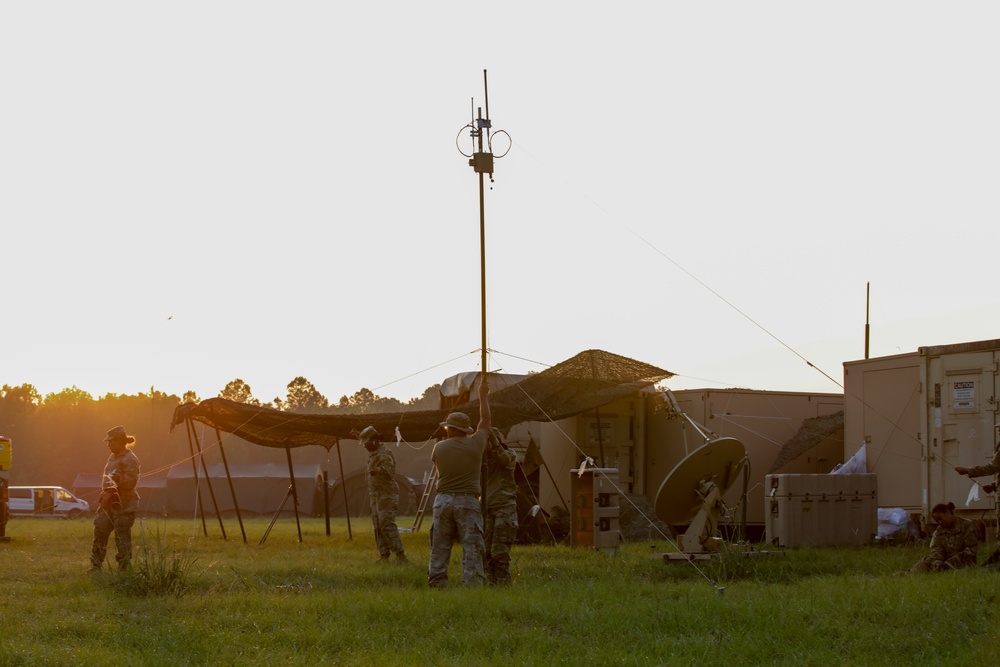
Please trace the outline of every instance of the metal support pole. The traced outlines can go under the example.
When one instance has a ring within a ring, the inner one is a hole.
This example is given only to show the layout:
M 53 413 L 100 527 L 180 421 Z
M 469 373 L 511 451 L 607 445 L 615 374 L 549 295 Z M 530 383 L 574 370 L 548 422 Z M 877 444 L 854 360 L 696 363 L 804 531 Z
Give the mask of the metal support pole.
M 202 523 L 204 536 L 208 537 L 207 526 L 205 519 L 203 505 L 201 498 L 198 471 L 194 448 L 192 442 L 194 435 L 194 428 L 191 419 L 185 419 L 187 430 L 189 444 L 189 448 L 193 470 L 193 477 L 196 493 L 196 513 L 200 512 Z
M 293 505 L 298 533 L 298 539 L 300 543 L 303 541 L 298 508 L 298 499 L 294 475 L 294 471 L 290 452 L 290 448 L 286 448 L 286 454 L 290 477 L 290 491 L 293 501 Z
M 340 477 L 342 490 L 345 506 L 345 513 L 347 520 L 347 524 L 349 539 L 353 539 L 350 516 L 350 510 L 348 500 L 348 496 L 346 488 L 346 481 L 342 459 L 342 456 L 339 437 L 336 440 L 336 445 L 338 453 L 338 460 L 340 468 Z
M 237 517 L 244 543 L 248 543 L 246 534 L 239 507 L 238 502 L 226 456 L 224 450 L 221 434 L 218 428 L 215 428 L 217 438 L 217 442 L 220 452 L 232 498 Z
M 223 539 L 227 539 L 223 521 L 208 471 L 200 441 L 192 424 L 192 432 L 197 448 L 198 453 L 210 495 L 219 523 Z

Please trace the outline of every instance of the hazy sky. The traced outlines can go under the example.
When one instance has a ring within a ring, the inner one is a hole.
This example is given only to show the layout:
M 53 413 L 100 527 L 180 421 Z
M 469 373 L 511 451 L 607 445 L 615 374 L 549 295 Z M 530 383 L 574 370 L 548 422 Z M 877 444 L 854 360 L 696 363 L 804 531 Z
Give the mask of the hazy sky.
M 488 331 L 492 370 L 522 373 L 597 347 L 677 372 L 671 388 L 723 387 L 841 392 L 842 362 L 863 358 L 867 282 L 871 283 L 871 354 L 879 357 L 931 345 L 1000 338 L 998 183 L 1000 179 L 1000 4 L 923 2 L 469 3 L 199 2 L 11 2 L 0 4 L 0 260 L 5 283 L 0 326 L 0 384 L 33 383 L 44 395 L 73 385 L 97 395 L 150 390 L 215 396 L 233 378 L 242 378 L 262 401 L 282 396 L 289 381 L 303 375 L 332 401 L 363 387 L 405 400 L 454 373 L 479 369 L 480 318 L 478 179 L 456 146 L 471 148 L 463 127 L 483 101 L 483 69 L 488 70 L 490 117 L 514 139 L 486 194 Z

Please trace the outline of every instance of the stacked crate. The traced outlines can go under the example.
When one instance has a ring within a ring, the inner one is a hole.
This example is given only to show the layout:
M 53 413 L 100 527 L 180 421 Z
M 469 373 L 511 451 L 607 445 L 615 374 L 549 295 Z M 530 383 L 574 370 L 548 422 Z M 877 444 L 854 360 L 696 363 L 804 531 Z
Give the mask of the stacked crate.
M 570 533 L 572 546 L 592 548 L 600 550 L 617 550 L 620 542 L 618 468 L 587 468 L 582 471 L 577 469 L 571 470 L 571 529 Z

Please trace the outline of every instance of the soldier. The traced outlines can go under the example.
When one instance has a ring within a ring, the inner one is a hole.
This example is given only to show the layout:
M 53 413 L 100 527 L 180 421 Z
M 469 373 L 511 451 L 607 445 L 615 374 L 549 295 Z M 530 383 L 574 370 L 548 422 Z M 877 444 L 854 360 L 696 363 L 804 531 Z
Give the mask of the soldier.
M 985 465 L 968 468 L 956 465 L 955 470 L 958 474 L 968 476 L 972 478 L 1000 473 L 1000 443 L 997 443 L 993 459 Z M 993 484 L 988 484 L 983 487 L 987 493 L 993 493 L 998 485 L 994 482 Z M 996 423 L 995 428 L 1000 430 L 1000 423 Z
M 107 432 L 105 440 L 111 452 L 105 467 L 98 510 L 94 519 L 94 534 L 91 558 L 92 570 L 100 571 L 104 562 L 111 533 L 115 533 L 116 559 L 119 570 L 126 570 L 131 563 L 132 547 L 131 529 L 134 523 L 139 499 L 136 487 L 140 477 L 140 462 L 131 450 L 136 438 L 127 434 L 124 426 L 116 426 Z
M 514 473 L 517 461 L 516 453 L 507 446 L 499 430 L 493 427 L 487 447 L 486 454 L 487 475 L 486 480 L 485 548 L 486 562 L 485 568 L 486 580 L 489 585 L 508 585 L 512 583 L 510 568 L 510 549 L 516 538 L 518 527 Z
M 442 424 L 448 437 L 437 443 L 432 451 L 431 458 L 439 473 L 433 509 L 433 524 L 431 530 L 431 552 L 428 570 L 428 582 L 431 587 L 442 588 L 448 584 L 448 568 L 453 544 L 459 542 L 462 546 L 462 583 L 467 586 L 482 586 L 484 581 L 483 550 L 483 520 L 480 502 L 480 476 L 483 456 L 491 428 L 491 415 L 488 401 L 489 387 L 484 373 L 479 387 L 480 419 L 477 429 L 471 427 L 469 417 L 463 413 L 453 411 Z
M 396 516 L 398 509 L 398 486 L 394 478 L 395 472 L 395 461 L 392 453 L 382 442 L 379 434 L 373 426 L 368 426 L 359 435 L 359 440 L 369 453 L 367 468 L 371 518 L 380 562 L 388 561 L 391 554 L 395 554 L 397 562 L 407 562 L 396 522 Z
M 941 502 L 933 507 L 931 515 L 937 526 L 933 534 L 930 547 L 931 553 L 909 569 L 908 574 L 956 569 L 975 565 L 977 560 L 977 552 L 979 540 L 977 527 L 971 522 L 954 514 L 955 505 L 950 502 L 946 505 Z

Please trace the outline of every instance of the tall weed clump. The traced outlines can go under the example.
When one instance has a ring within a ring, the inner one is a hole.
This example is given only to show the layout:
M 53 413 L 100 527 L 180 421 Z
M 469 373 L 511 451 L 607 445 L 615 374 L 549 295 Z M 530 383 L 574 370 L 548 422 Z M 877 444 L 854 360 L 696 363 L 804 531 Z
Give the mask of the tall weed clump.
M 121 572 L 114 580 L 114 588 L 124 594 L 136 597 L 173 595 L 179 597 L 190 589 L 193 572 L 198 559 L 186 549 L 179 549 L 166 542 L 165 537 L 158 531 L 151 537 L 146 530 L 140 533 L 139 545 L 133 557 L 130 568 Z

